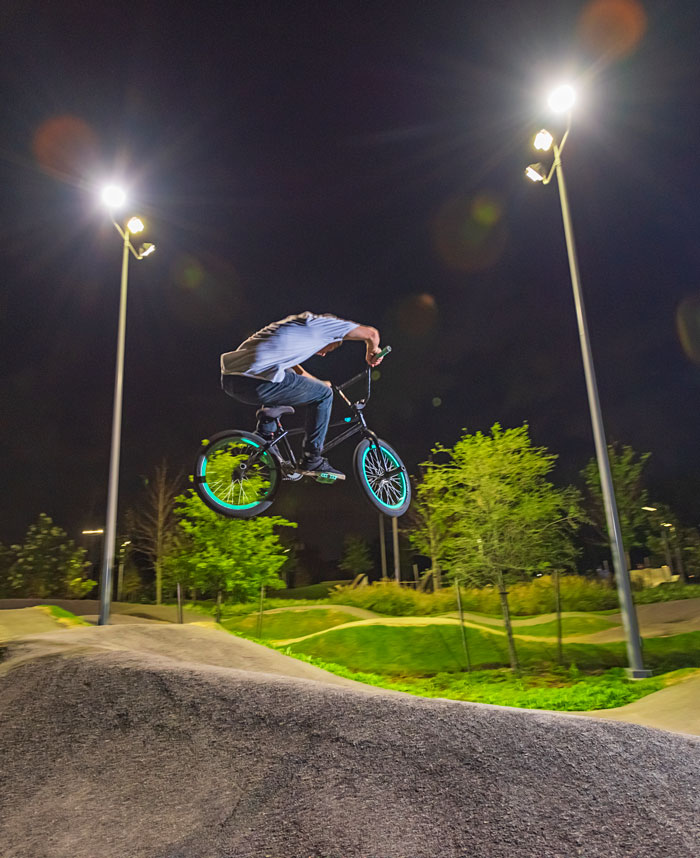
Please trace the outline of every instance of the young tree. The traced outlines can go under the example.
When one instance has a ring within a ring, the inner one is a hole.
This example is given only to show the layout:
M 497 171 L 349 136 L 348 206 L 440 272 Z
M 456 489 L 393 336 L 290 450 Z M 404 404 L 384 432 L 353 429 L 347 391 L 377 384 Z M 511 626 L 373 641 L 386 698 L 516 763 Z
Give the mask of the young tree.
M 155 573 L 156 593 L 156 604 L 161 604 L 162 598 L 163 566 L 166 555 L 175 548 L 174 541 L 177 531 L 177 520 L 175 514 L 176 498 L 180 489 L 183 477 L 180 472 L 174 476 L 169 476 L 167 463 L 164 459 L 155 469 L 153 480 L 146 481 L 146 491 L 141 503 L 135 510 L 130 510 L 127 519 L 127 529 L 135 548 L 147 557 Z
M 422 555 L 430 558 L 431 567 L 428 574 L 432 576 L 434 591 L 439 590 L 442 586 L 442 565 L 444 558 L 445 542 L 447 531 L 441 499 L 442 495 L 437 491 L 434 481 L 422 479 L 415 487 L 414 502 L 409 513 L 410 530 L 409 539 L 415 550 Z
M 353 576 L 367 573 L 373 568 L 373 564 L 368 545 L 364 539 L 355 535 L 347 535 L 344 540 L 343 554 L 339 564 L 339 568 Z
M 246 601 L 256 597 L 263 585 L 277 590 L 286 586 L 277 573 L 286 561 L 286 552 L 274 528 L 281 527 L 296 527 L 296 524 L 278 516 L 256 518 L 248 520 L 223 518 L 204 506 L 192 490 L 177 498 L 176 513 L 180 534 L 175 549 L 166 560 L 166 578 L 171 585 L 178 580 L 186 586 L 219 599 L 223 596 L 238 601 Z
M 41 512 L 36 523 L 29 527 L 23 545 L 12 545 L 12 552 L 3 590 L 15 597 L 32 596 L 38 598 L 56 597 L 61 598 L 81 598 L 94 588 L 96 582 L 85 577 L 90 564 L 86 560 L 86 550 L 76 545 L 61 528 L 55 525 L 50 517 Z
M 574 489 L 557 489 L 547 479 L 557 457 L 531 444 L 527 425 L 505 430 L 495 423 L 490 436 L 478 432 L 472 435 L 466 434 L 451 448 L 438 447 L 433 451 L 442 460 L 425 463 L 424 481 L 428 486 L 436 511 L 444 525 L 443 561 L 446 569 L 455 580 L 479 585 L 492 584 L 498 588 L 508 642 L 511 667 L 517 672 L 519 667 L 511 623 L 505 582 L 507 576 L 518 576 L 559 566 L 573 557 L 572 535 L 582 518 L 578 494 Z
M 642 508 L 649 505 L 648 492 L 644 485 L 644 470 L 651 454 L 647 453 L 637 454 L 631 446 L 614 443 L 608 445 L 608 454 L 613 485 L 620 524 L 620 528 L 628 566 L 630 568 L 630 550 L 634 547 L 644 547 L 649 533 L 649 516 Z M 582 472 L 587 491 L 587 504 L 591 518 L 603 545 L 608 545 L 608 531 L 599 470 L 597 460 L 592 458 Z

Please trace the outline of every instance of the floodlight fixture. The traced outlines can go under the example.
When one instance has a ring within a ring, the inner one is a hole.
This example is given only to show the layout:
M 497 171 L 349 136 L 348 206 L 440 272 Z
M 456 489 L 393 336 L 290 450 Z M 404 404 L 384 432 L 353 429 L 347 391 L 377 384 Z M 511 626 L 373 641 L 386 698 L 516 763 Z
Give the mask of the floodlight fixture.
M 84 535 L 88 535 L 101 534 L 105 533 L 103 529 L 91 529 L 87 530 L 83 530 L 82 533 Z
M 135 234 L 139 233 L 143 231 L 145 227 L 143 222 L 140 218 L 136 217 L 132 217 L 127 223 L 127 228 L 130 233 Z
M 103 204 L 108 208 L 113 209 L 121 208 L 126 203 L 126 194 L 122 188 L 114 184 L 108 185 L 103 188 L 101 196 Z
M 156 247 L 155 244 L 149 243 L 144 243 L 139 249 L 138 258 L 142 259 L 156 251 Z
M 657 508 L 656 507 L 648 506 L 644 506 L 643 505 L 642 510 L 653 512 L 657 512 Z
M 672 528 L 673 526 L 673 524 L 668 522 L 661 522 L 661 526 L 663 527 Z
M 554 141 L 553 135 L 545 129 L 541 129 L 534 138 L 534 148 L 543 151 L 549 151 Z
M 572 86 L 565 84 L 559 86 L 552 91 L 548 98 L 548 104 L 551 110 L 556 113 L 562 113 L 569 112 L 572 108 L 576 99 L 576 93 Z
M 547 171 L 541 163 L 536 163 L 528 166 L 525 170 L 525 174 L 532 182 L 540 182 L 545 180 L 547 173 Z

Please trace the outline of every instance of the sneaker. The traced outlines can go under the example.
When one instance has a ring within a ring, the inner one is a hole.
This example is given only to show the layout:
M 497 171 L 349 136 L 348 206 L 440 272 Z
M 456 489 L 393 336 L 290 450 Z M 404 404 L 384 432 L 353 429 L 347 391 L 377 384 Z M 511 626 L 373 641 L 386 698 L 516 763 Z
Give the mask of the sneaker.
M 304 456 L 301 463 L 301 472 L 303 475 L 316 477 L 320 481 L 332 481 L 340 479 L 345 480 L 345 474 L 335 468 L 329 463 L 327 459 L 320 456 L 312 457 Z

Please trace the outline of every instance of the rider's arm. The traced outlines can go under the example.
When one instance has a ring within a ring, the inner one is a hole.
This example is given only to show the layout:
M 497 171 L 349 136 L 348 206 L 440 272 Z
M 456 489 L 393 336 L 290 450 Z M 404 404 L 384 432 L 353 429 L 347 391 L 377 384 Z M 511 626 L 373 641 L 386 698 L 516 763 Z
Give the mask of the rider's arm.
M 371 326 L 359 325 L 346 334 L 344 338 L 346 340 L 364 341 L 366 345 L 366 362 L 373 366 L 381 362 L 381 359 L 377 360 L 373 356 L 380 351 L 380 335 L 378 330 Z
M 331 382 L 321 380 L 307 372 L 301 365 L 297 365 L 290 367 L 296 374 L 310 379 L 316 381 L 320 381 L 327 386 L 331 386 Z

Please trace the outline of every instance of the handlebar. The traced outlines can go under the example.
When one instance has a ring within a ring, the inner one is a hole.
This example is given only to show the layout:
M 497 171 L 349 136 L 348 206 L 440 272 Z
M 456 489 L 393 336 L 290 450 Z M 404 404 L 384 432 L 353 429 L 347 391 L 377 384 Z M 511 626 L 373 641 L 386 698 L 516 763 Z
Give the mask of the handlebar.
M 340 385 L 334 386 L 337 390 L 341 391 L 355 383 L 366 378 L 368 373 L 373 368 L 369 365 L 365 370 Z M 392 350 L 392 346 L 386 346 L 377 353 L 376 357 L 380 359 L 389 354 Z

